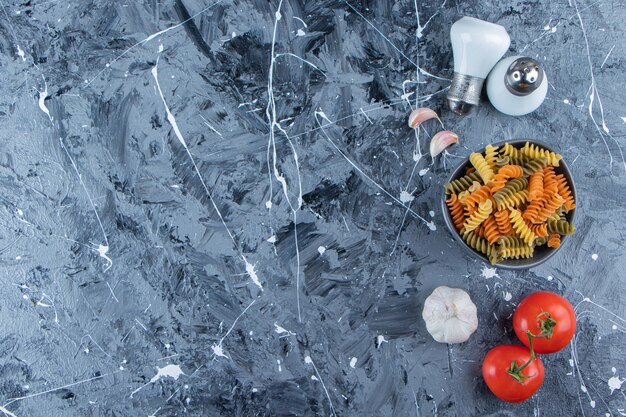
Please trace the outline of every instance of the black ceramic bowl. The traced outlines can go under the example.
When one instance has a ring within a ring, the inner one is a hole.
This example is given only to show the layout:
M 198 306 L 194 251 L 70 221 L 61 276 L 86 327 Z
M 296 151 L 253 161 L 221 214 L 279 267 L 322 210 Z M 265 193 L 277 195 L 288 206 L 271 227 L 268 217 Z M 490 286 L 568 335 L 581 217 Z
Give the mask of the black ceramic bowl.
M 499 268 L 517 270 L 527 269 L 535 267 L 545 262 L 558 251 L 563 248 L 564 244 L 569 240 L 569 236 L 562 236 L 561 247 L 554 249 L 544 245 L 536 248 L 534 252 L 534 256 L 528 259 L 508 259 L 498 262 L 495 266 Z M 453 222 L 446 203 L 447 198 L 444 187 L 441 187 L 442 196 L 441 203 L 446 225 L 456 241 L 469 253 L 474 257 L 480 259 L 488 264 L 490 263 L 487 257 L 467 245 L 454 226 Z M 554 168 L 557 174 L 563 174 L 567 180 L 570 186 L 573 198 L 577 201 L 575 184 L 571 172 L 562 158 L 558 167 Z M 527 141 L 550 151 L 555 151 L 548 145 L 540 141 L 528 139 L 518 139 L 499 142 L 492 145 L 497 146 L 501 146 L 508 143 L 518 148 L 523 146 Z M 447 182 L 454 180 L 463 176 L 465 172 L 465 168 L 471 166 L 468 156 L 452 173 Z M 574 222 L 575 208 L 566 214 L 566 219 L 570 222 Z M 481 149 L 476 152 L 483 152 L 485 149 Z

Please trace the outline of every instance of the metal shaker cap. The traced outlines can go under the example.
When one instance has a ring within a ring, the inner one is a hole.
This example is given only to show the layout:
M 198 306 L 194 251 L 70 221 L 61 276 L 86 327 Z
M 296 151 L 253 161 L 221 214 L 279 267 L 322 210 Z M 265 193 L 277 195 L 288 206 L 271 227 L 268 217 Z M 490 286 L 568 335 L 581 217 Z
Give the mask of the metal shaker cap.
M 509 92 L 518 96 L 524 96 L 529 94 L 536 90 L 541 84 L 544 78 L 544 71 L 538 61 L 528 57 L 520 57 L 511 63 L 505 74 L 505 84 Z

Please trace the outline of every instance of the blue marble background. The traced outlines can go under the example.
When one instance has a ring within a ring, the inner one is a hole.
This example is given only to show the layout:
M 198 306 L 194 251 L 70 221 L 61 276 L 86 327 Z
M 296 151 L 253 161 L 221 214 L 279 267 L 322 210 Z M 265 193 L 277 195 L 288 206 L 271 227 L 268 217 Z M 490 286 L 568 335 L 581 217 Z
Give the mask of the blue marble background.
M 272 0 L 2 1 L 0 16 L 0 282 L 0 415 L 19 416 L 626 416 L 626 398 L 620 384 L 626 378 L 625 317 L 626 129 L 625 35 L 626 5 L 621 1 L 562 0 L 550 2 Z M 542 266 L 521 273 L 494 269 L 466 256 L 445 228 L 439 204 L 443 180 L 460 159 L 489 142 L 526 137 L 541 139 L 560 150 L 572 168 L 578 190 L 577 234 L 568 238 L 562 251 Z M 485 100 L 475 115 L 464 119 L 447 112 L 444 98 L 453 72 L 449 33 L 450 24 L 465 14 L 505 25 L 512 38 L 509 54 L 531 55 L 544 64 L 551 85 L 544 105 L 531 115 L 514 119 L 498 113 Z M 524 295 L 542 288 L 564 294 L 576 308 L 580 324 L 575 339 L 567 349 L 543 359 L 547 370 L 545 384 L 532 399 L 516 406 L 500 402 L 487 390 L 479 371 L 486 350 L 500 343 L 516 342 L 511 327 L 511 313 Z M 440 284 L 466 289 L 479 307 L 479 329 L 466 344 L 450 346 L 435 343 L 420 318 L 425 297 Z M 431 122 L 415 133 L 407 127 L 407 115 L 416 105 L 438 109 L 445 127 L 460 134 L 461 144 L 433 163 L 427 152 L 429 138 L 439 127 Z

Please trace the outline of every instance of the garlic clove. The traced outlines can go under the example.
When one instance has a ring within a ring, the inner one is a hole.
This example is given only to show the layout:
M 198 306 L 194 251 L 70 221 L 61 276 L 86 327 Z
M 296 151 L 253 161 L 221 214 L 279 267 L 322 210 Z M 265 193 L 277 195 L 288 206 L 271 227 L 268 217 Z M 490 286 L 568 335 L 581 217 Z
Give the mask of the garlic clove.
M 467 293 L 461 289 L 451 288 L 446 286 L 442 286 L 435 289 L 431 295 L 426 299 L 422 315 L 428 331 L 437 342 L 444 343 L 461 343 L 466 341 L 477 328 L 478 324 L 477 313 L 476 307 Z
M 413 128 L 417 128 L 419 125 L 425 121 L 435 118 L 441 123 L 441 121 L 438 116 L 436 112 L 429 108 L 419 108 L 414 110 L 410 113 L 408 121 L 409 127 Z
M 432 158 L 434 158 L 442 152 L 448 147 L 459 142 L 459 136 L 453 132 L 446 130 L 439 132 L 432 137 L 430 144 L 430 153 Z

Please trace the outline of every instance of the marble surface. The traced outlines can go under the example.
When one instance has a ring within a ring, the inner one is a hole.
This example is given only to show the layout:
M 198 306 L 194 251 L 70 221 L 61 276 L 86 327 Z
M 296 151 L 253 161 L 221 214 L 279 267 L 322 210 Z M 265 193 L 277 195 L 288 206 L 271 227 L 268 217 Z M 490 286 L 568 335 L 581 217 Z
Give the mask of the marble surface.
M 625 283 L 626 170 L 623 154 L 626 132 L 624 2 L 619 0 L 500 1 L 326 1 L 280 0 L 2 1 L 0 16 L 0 280 L 0 415 L 21 416 L 625 416 Z M 439 203 L 443 180 L 459 159 L 490 142 L 523 137 L 542 139 L 561 151 L 573 170 L 578 190 L 577 234 L 545 265 L 521 273 L 494 269 L 466 256 L 444 226 Z M 531 55 L 544 63 L 551 84 L 546 102 L 536 113 L 515 119 L 498 113 L 485 100 L 475 115 L 463 119 L 445 110 L 445 93 L 452 77 L 449 25 L 465 14 L 505 25 L 512 38 L 509 54 Z M 515 341 L 509 318 L 523 296 L 540 288 L 564 294 L 576 308 L 580 323 L 574 342 L 562 352 L 544 358 L 547 370 L 545 384 L 531 400 L 518 405 L 503 404 L 490 394 L 480 375 L 480 364 L 489 347 Z M 479 308 L 479 329 L 466 344 L 447 346 L 432 341 L 420 317 L 425 297 L 439 284 L 467 289 Z M 446 128 L 458 132 L 463 142 L 434 163 L 427 154 L 429 138 L 439 127 L 431 122 L 416 134 L 406 126 L 407 113 L 418 104 L 438 109 Z

